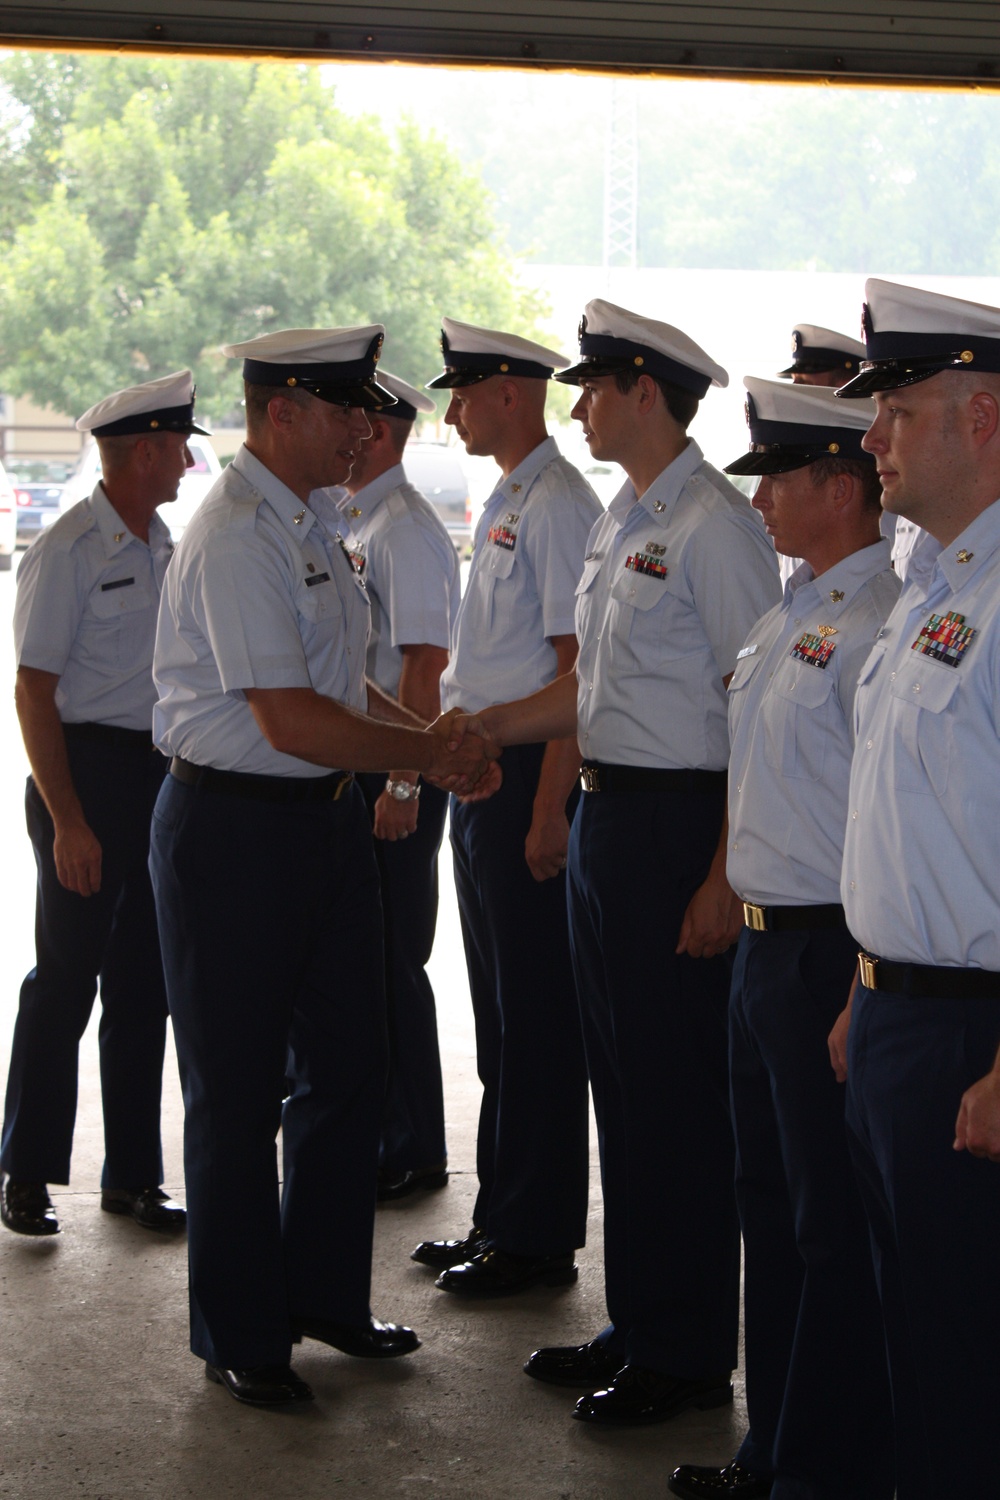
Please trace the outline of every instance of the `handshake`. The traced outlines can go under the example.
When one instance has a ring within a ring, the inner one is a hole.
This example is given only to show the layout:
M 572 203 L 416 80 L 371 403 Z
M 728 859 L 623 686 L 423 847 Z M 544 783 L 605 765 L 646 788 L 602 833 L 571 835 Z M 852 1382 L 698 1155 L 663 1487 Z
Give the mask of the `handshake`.
M 500 785 L 501 775 L 498 761 L 502 752 L 481 718 L 463 713 L 456 708 L 442 715 L 428 727 L 426 732 L 437 740 L 431 766 L 422 772 L 426 780 L 463 798 L 473 796 L 478 800 L 492 795 Z

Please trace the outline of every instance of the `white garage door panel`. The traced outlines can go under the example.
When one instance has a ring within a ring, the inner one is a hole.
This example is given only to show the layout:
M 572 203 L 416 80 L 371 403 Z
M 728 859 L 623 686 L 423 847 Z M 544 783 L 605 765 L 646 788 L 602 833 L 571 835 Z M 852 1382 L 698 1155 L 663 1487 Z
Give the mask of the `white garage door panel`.
M 987 81 L 1000 75 L 1000 6 L 993 0 L 854 0 L 786 0 L 675 4 L 654 0 L 516 0 L 500 13 L 498 0 L 394 0 L 390 3 L 332 4 L 325 0 L 190 0 L 104 0 L 63 0 L 63 4 L 0 5 L 0 36 L 11 39 L 150 44 L 183 49 L 220 47 L 343 56 L 399 57 L 598 66 L 605 64 L 702 71 L 779 72 Z

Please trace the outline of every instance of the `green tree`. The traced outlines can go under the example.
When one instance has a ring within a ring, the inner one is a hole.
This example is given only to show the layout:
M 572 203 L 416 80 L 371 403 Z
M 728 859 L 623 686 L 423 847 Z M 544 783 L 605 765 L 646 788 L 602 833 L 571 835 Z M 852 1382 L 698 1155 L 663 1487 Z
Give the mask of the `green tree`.
M 0 233 L 7 240 L 0 280 L 0 347 L 6 388 L 74 414 L 113 386 L 156 377 L 186 364 L 197 372 L 200 411 L 217 418 L 234 408 L 240 396 L 239 365 L 221 356 L 220 345 L 282 327 L 386 323 L 386 366 L 420 384 L 436 371 L 441 313 L 533 334 L 543 309 L 513 283 L 509 262 L 499 246 L 490 198 L 475 173 L 463 169 L 442 141 L 408 123 L 392 143 L 374 119 L 349 119 L 314 70 L 281 66 L 85 56 L 64 63 L 36 54 L 0 66 L 0 83 L 7 92 L 6 135 L 0 118 L 0 183 L 18 184 Z

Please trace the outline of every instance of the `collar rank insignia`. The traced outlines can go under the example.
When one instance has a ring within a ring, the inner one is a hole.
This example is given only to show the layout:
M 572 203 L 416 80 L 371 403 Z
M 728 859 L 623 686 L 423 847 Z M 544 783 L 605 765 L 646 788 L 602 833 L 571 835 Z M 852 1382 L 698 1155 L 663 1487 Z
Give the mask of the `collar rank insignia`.
M 655 501 L 653 505 L 654 512 L 661 515 L 666 509 L 666 504 L 661 501 Z
M 805 632 L 789 653 L 791 657 L 804 662 L 816 668 L 825 670 L 836 648 L 836 643 L 819 633 Z
M 956 555 L 956 561 L 961 564 L 967 563 L 974 559 L 974 553 L 962 548 Z
M 513 493 L 517 494 L 521 492 L 522 486 L 520 482 L 516 482 L 511 485 L 511 489 Z
M 505 516 L 505 524 L 510 525 L 516 525 L 520 519 L 520 513 L 510 512 Z
M 957 667 L 978 631 L 974 628 L 966 625 L 964 615 L 951 611 L 945 614 L 932 613 L 911 646 L 912 650 L 927 655 L 952 667 Z
M 838 633 L 837 628 L 827 625 L 820 625 L 818 628 L 819 635 L 825 638 Z
M 113 539 L 116 544 L 121 542 L 123 540 L 125 533 L 123 532 L 118 532 L 113 535 Z
M 844 591 L 838 590 L 832 590 L 830 593 L 831 602 L 837 603 L 842 602 L 845 596 Z
M 304 507 L 300 512 L 293 516 L 293 523 L 296 525 L 301 525 L 305 518 L 307 511 L 307 507 Z
M 508 550 L 514 550 L 517 538 L 517 533 L 510 530 L 506 524 L 491 527 L 488 532 L 487 539 L 492 545 Z
M 668 575 L 668 567 L 647 552 L 638 552 L 626 558 L 625 567 L 638 573 L 662 579 Z
M 665 555 L 666 549 L 665 545 L 656 543 L 655 541 L 650 541 L 646 543 L 645 552 L 655 557 L 661 557 Z
M 356 519 L 362 515 L 362 509 L 356 506 L 349 507 L 348 513 L 350 518 Z

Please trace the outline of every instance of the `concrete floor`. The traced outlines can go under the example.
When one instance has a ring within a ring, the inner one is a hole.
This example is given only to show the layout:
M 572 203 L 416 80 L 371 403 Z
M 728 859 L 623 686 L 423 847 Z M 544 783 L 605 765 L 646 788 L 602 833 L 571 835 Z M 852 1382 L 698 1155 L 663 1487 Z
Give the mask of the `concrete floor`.
M 690 1415 L 648 1430 L 597 1433 L 569 1419 L 575 1393 L 541 1386 L 520 1373 L 525 1356 L 537 1345 L 583 1342 L 604 1324 L 600 1191 L 595 1148 L 591 1176 L 591 1229 L 576 1288 L 531 1291 L 499 1303 L 471 1306 L 435 1290 L 432 1273 L 409 1262 L 408 1252 L 419 1239 L 465 1233 L 475 1192 L 474 1151 L 479 1089 L 454 895 L 445 859 L 441 921 L 432 969 L 440 1006 L 452 1177 L 447 1189 L 379 1210 L 372 1296 L 375 1315 L 415 1326 L 424 1342 L 414 1357 L 381 1365 L 352 1360 L 313 1342 L 296 1352 L 295 1367 L 316 1389 L 316 1405 L 293 1414 L 248 1411 L 206 1380 L 187 1348 L 186 1262 L 184 1244 L 152 1235 L 99 1209 L 101 1130 L 95 1025 L 86 1033 L 81 1056 L 81 1090 L 71 1185 L 52 1192 L 64 1233 L 50 1241 L 35 1241 L 0 1232 L 0 1496 L 21 1500 L 132 1500 L 138 1496 L 271 1500 L 286 1496 L 454 1497 L 459 1500 L 648 1500 L 665 1495 L 665 1477 L 678 1462 L 726 1462 L 745 1427 L 741 1389 L 733 1410 Z M 24 762 L 7 691 L 0 696 L 0 1074 L 4 1079 L 18 986 L 31 961 L 32 862 L 20 812 Z M 182 1199 L 180 1099 L 173 1056 L 166 1069 L 164 1119 L 167 1184 Z M 0 676 L 12 680 L 9 623 L 14 578 L 0 574 Z

